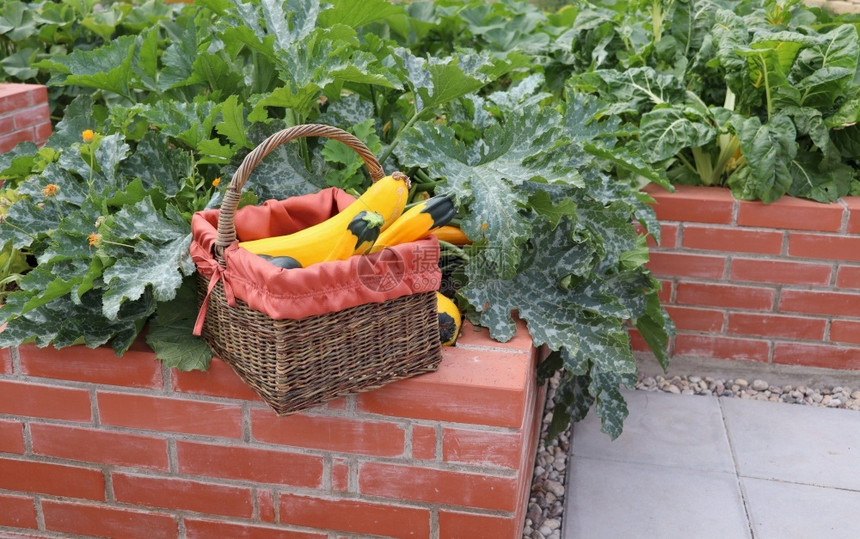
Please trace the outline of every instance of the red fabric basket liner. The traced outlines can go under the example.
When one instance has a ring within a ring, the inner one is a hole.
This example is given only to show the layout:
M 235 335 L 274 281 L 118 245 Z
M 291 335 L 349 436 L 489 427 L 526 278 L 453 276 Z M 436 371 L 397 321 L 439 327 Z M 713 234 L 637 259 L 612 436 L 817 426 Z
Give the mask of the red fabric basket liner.
M 208 290 L 210 294 L 218 280 L 222 281 L 228 304 L 235 305 L 235 297 L 245 301 L 249 307 L 264 313 L 273 319 L 297 319 L 333 312 L 368 303 L 382 302 L 411 294 L 437 290 L 441 280 L 438 240 L 434 237 L 391 247 L 370 255 L 354 256 L 346 260 L 315 264 L 306 268 L 282 269 L 233 243 L 224 252 L 225 267 L 219 264 L 212 253 L 216 239 L 219 209 L 195 212 L 191 222 L 192 235 L 191 254 L 199 272 L 210 279 Z M 338 213 L 355 200 L 351 195 L 337 188 L 328 188 L 317 193 L 280 200 L 270 200 L 259 206 L 247 206 L 236 211 L 235 219 L 237 238 L 244 241 L 292 233 L 319 223 Z M 199 334 L 208 303 L 208 295 L 202 306 L 195 331 Z

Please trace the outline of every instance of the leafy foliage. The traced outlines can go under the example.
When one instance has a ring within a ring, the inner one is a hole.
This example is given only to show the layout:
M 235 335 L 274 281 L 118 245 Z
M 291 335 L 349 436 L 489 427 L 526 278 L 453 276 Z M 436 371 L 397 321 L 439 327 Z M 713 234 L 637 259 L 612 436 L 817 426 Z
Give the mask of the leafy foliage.
M 840 132 L 854 124 L 860 109 L 860 55 L 856 17 L 835 20 L 825 12 L 791 1 L 654 0 L 649 2 L 619 1 L 609 10 L 584 2 L 574 21 L 573 51 L 561 61 L 579 70 L 564 82 L 582 91 L 593 93 L 610 102 L 602 111 L 627 123 L 630 145 L 640 142 L 651 165 L 664 168 L 673 183 L 728 185 L 737 198 L 770 202 L 788 194 L 828 203 L 857 189 L 860 176 L 857 158 L 839 149 L 832 139 L 844 139 Z M 613 20 L 612 27 L 597 22 Z
M 644 267 L 648 250 L 633 221 L 658 236 L 658 224 L 638 185 L 650 180 L 666 184 L 666 175 L 650 166 L 628 117 L 656 120 L 675 113 L 686 122 L 673 136 L 709 139 L 722 133 L 715 125 L 731 126 L 751 148 L 777 135 L 728 117 L 703 130 L 696 122 L 718 116 L 706 107 L 679 104 L 687 92 L 674 76 L 644 62 L 648 54 L 672 56 L 670 48 L 630 53 L 647 40 L 639 29 L 623 35 L 614 29 L 622 12 L 584 4 L 549 14 L 518 0 L 495 2 L 445 0 L 404 4 L 307 0 L 199 0 L 193 4 L 166 8 L 157 1 L 121 12 L 128 28 L 94 17 L 87 25 L 105 42 L 58 52 L 34 65 L 53 90 L 76 95 L 45 148 L 23 147 L 0 161 L 0 174 L 20 198 L 8 208 L 0 233 L 35 264 L 0 308 L 0 346 L 32 341 L 40 345 L 109 344 L 121 355 L 149 321 L 148 341 L 165 363 L 180 369 L 206 368 L 210 351 L 189 333 L 196 314 L 193 267 L 187 253 L 192 212 L 220 204 L 217 178 L 228 178 L 244 156 L 267 136 L 290 125 L 320 121 L 350 130 L 370 145 L 388 171 L 399 168 L 414 178 L 413 198 L 426 192 L 454 194 L 463 229 L 475 243 L 449 252 L 462 259 L 464 281 L 457 298 L 468 315 L 502 341 L 513 336 L 513 312 L 525 320 L 536 343 L 549 345 L 559 359 L 545 363 L 565 370 L 559 398 L 559 427 L 594 406 L 607 433 L 617 437 L 627 411 L 619 387 L 631 384 L 636 368 L 627 333 L 634 324 L 663 362 L 672 325 L 657 299 L 657 284 Z M 261 198 L 293 196 L 333 185 L 359 193 L 371 183 L 356 157 L 334 142 L 303 139 L 277 148 L 253 172 L 246 189 Z M 610 75 L 612 60 L 620 58 L 636 69 L 623 76 Z M 810 116 L 804 129 L 821 141 L 821 122 Z M 805 74 L 823 68 L 811 53 L 804 57 Z M 603 98 L 618 91 L 643 110 Z M 851 141 L 836 138 L 830 151 L 851 147 Z M 92 141 L 81 139 L 85 129 L 95 131 Z M 590 70 L 589 76 L 570 77 L 577 70 Z

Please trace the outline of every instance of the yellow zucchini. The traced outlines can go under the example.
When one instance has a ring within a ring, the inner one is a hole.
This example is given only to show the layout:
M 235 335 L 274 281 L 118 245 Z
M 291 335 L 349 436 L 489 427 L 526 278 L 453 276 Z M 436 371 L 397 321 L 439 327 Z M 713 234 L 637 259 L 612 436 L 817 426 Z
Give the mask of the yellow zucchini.
M 472 242 L 459 227 L 451 225 L 446 225 L 430 231 L 430 234 L 435 236 L 440 240 L 459 246 L 472 244 Z
M 376 252 L 387 247 L 418 240 L 425 237 L 433 230 L 447 224 L 456 214 L 453 197 L 440 195 L 421 202 L 417 204 L 405 212 L 388 228 L 381 233 L 371 252 Z
M 462 323 L 461 315 L 455 303 L 445 295 L 438 292 L 436 293 L 437 301 L 437 311 L 440 334 L 440 338 L 443 346 L 453 346 L 458 338 Z
M 324 261 L 344 260 L 355 254 L 365 254 L 375 242 L 380 233 L 380 229 L 384 221 L 383 217 L 375 212 L 362 211 L 351 221 Z
M 384 230 L 402 214 L 408 197 L 409 180 L 404 174 L 397 172 L 377 181 L 359 198 L 342 211 L 323 222 L 292 234 L 266 238 L 250 241 L 240 242 L 239 246 L 255 254 L 263 254 L 271 256 L 288 256 L 293 258 L 303 267 L 325 260 L 352 220 L 361 211 L 375 212 L 381 215 L 385 221 L 379 230 Z

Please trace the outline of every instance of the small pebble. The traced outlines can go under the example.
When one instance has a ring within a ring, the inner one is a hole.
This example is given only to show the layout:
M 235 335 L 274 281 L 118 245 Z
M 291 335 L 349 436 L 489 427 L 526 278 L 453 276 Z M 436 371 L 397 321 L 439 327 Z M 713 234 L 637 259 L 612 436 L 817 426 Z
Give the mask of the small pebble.
M 556 496 L 560 498 L 564 496 L 565 491 L 564 487 L 560 482 L 556 481 L 547 481 L 545 484 L 546 489 L 551 492 Z
M 758 391 L 763 391 L 768 389 L 769 385 L 768 383 L 762 380 L 758 379 L 757 379 L 753 381 L 752 385 L 752 389 Z
M 551 530 L 555 530 L 559 529 L 560 525 L 560 521 L 558 519 L 554 519 L 550 518 L 552 519 L 546 519 L 543 524 L 545 526 Z

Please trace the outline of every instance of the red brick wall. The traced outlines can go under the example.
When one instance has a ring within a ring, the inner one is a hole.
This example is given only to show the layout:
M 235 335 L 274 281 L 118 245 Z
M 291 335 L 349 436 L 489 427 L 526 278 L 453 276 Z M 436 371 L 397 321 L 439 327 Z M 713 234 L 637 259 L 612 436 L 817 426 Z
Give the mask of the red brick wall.
M 727 189 L 679 186 L 674 194 L 655 187 L 648 192 L 657 200 L 655 208 L 663 229 L 661 246 L 652 245 L 650 269 L 663 283 L 662 297 L 679 330 L 670 350 L 676 356 L 694 356 L 845 369 L 860 369 L 860 198 L 850 197 L 829 205 L 788 197 L 769 205 L 735 200 Z M 634 335 L 635 348 L 646 349 L 644 343 Z
M 376 391 L 342 399 L 301 414 L 278 418 L 218 359 L 207 373 L 183 373 L 161 367 L 146 346 L 137 346 L 119 359 L 109 350 L 74 347 L 58 351 L 26 345 L 14 350 L 0 350 L 0 534 L 32 530 L 104 536 L 213 536 L 332 537 L 355 534 L 392 537 L 520 537 L 530 484 L 544 394 L 534 377 L 536 355 L 524 327 L 510 343 L 500 344 L 468 326 L 459 345 L 446 350 L 438 372 L 390 384 Z
M 21 84 L 0 83 L 0 154 L 13 149 L 19 142 L 30 141 L 42 145 L 52 133 L 47 92 L 45 86 Z

